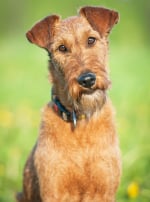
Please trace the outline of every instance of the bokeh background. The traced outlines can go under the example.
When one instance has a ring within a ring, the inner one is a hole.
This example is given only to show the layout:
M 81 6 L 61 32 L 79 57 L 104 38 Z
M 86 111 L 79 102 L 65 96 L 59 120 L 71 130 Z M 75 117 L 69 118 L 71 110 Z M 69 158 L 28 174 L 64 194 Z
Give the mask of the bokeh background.
M 117 195 L 117 202 L 150 202 L 150 101 L 150 0 L 141 1 L 135 0 L 63 0 L 46 0 L 42 1 L 38 0 L 6 0 L 0 2 L 0 202 L 14 202 L 14 196 L 17 191 L 21 190 L 22 182 L 22 172 L 25 161 L 37 137 L 40 120 L 40 110 L 44 104 L 50 100 L 50 86 L 47 76 L 47 63 L 48 57 L 45 51 L 33 45 L 29 44 L 25 37 L 26 31 L 38 20 L 50 14 L 55 13 L 60 14 L 63 18 L 72 15 L 76 15 L 77 9 L 83 5 L 101 5 L 120 11 L 120 22 L 113 30 L 110 37 L 110 54 L 109 52 L 110 75 L 112 82 L 112 88 L 109 92 L 111 98 L 116 108 L 117 124 L 122 154 L 123 166 L 123 173 L 120 186 Z

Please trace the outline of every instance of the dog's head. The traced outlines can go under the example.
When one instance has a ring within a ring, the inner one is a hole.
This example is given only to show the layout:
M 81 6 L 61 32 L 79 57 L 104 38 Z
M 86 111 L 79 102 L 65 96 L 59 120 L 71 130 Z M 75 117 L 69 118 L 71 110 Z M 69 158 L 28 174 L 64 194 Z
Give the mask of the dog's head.
M 61 97 L 63 96 L 62 94 L 68 92 L 69 96 L 76 100 L 80 98 L 84 95 L 88 96 L 91 95 L 91 99 L 93 99 L 93 96 L 97 97 L 98 93 L 107 89 L 110 83 L 107 72 L 107 56 L 108 42 L 107 38 L 112 28 L 118 21 L 119 17 L 117 12 L 115 11 L 100 7 L 82 7 L 79 12 L 79 16 L 71 17 L 65 20 L 61 20 L 59 16 L 53 15 L 47 17 L 33 26 L 31 30 L 27 32 L 27 37 L 29 41 L 47 50 L 51 58 L 51 62 L 50 69 L 52 76 L 53 82 L 57 89 L 57 91 L 61 90 Z

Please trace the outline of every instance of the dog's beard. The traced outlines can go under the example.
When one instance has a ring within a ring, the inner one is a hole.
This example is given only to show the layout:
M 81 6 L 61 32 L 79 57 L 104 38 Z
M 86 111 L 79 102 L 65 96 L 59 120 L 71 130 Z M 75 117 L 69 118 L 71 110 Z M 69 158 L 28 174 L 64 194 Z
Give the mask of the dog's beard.
M 73 106 L 75 110 L 76 111 L 80 114 L 84 114 L 89 118 L 96 112 L 98 113 L 101 109 L 106 100 L 106 93 L 105 91 L 100 89 L 95 89 L 97 90 L 93 90 L 81 93 L 81 94 L 78 98 L 77 100 L 73 100 Z

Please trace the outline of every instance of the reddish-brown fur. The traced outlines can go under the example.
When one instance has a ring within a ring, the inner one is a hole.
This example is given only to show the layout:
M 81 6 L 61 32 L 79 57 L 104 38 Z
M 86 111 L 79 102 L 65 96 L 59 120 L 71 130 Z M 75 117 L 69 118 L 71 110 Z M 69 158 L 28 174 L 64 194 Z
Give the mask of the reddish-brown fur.
M 84 115 L 83 119 L 77 121 L 77 126 L 74 127 L 72 122 L 66 122 L 53 110 L 53 101 L 45 107 L 43 111 L 39 138 L 25 166 L 23 192 L 18 195 L 18 201 L 27 202 L 114 202 L 116 193 L 120 178 L 120 156 L 118 142 L 114 120 L 114 111 L 106 92 L 110 84 L 108 76 L 107 58 L 108 52 L 108 35 L 112 28 L 118 21 L 118 13 L 111 10 L 99 7 L 85 7 L 80 9 L 79 15 L 62 20 L 56 15 L 49 16 L 36 24 L 27 34 L 29 41 L 47 50 L 50 55 L 50 74 L 53 85 L 53 94 L 58 97 L 67 110 L 74 111 L 79 115 Z M 90 71 L 96 75 L 96 82 L 90 89 L 82 86 L 76 81 L 82 73 Z M 91 45 L 88 44 L 88 37 L 93 37 L 97 40 Z M 63 52 L 59 49 L 60 45 L 67 47 L 67 51 Z

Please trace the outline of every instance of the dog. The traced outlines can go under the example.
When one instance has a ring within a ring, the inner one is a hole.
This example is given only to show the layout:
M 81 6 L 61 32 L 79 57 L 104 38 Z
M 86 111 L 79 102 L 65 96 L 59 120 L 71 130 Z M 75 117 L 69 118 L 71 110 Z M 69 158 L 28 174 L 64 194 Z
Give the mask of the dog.
M 119 185 L 121 173 L 121 162 L 119 146 L 115 123 L 115 113 L 107 92 L 111 83 L 109 79 L 108 68 L 108 37 L 110 32 L 114 25 L 118 23 L 119 17 L 118 12 L 102 7 L 97 7 L 87 6 L 80 9 L 78 15 L 63 20 L 57 15 L 51 15 L 38 22 L 28 31 L 26 35 L 29 41 L 46 50 L 50 59 L 49 64 L 50 80 L 52 83 L 52 97 L 51 102 L 46 105 L 43 110 L 39 136 L 36 144 L 28 159 L 24 169 L 23 192 L 18 194 L 17 199 L 20 202 L 114 202 L 117 189 Z

